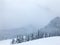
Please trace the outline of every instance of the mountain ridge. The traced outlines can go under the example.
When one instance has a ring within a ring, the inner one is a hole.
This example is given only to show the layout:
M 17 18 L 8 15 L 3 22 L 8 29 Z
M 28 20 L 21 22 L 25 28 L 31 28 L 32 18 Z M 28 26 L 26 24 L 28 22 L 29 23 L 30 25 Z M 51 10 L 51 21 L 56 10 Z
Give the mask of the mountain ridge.
M 29 26 L 21 28 L 9 30 L 4 30 L 0 31 L 0 40 L 7 39 L 14 38 L 18 35 L 31 33 L 36 32 L 39 30 L 43 32 L 44 33 L 49 33 L 54 36 L 55 35 L 56 36 L 60 36 L 60 17 L 55 17 L 55 18 L 51 20 L 49 24 L 42 28 L 38 29 L 37 28 L 33 26 Z

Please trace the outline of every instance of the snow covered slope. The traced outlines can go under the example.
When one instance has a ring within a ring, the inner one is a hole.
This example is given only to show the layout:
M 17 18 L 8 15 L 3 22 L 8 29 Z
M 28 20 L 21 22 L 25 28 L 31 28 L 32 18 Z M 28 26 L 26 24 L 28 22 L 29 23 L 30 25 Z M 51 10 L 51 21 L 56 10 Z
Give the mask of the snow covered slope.
M 11 45 L 11 39 L 7 40 L 0 41 L 0 45 Z
M 28 42 L 24 42 L 19 44 L 13 44 L 16 45 L 60 45 L 60 37 L 51 37 L 47 38 L 44 38 L 31 41 Z M 0 41 L 0 45 L 12 45 L 11 42 L 11 40 L 7 40 L 3 41 Z

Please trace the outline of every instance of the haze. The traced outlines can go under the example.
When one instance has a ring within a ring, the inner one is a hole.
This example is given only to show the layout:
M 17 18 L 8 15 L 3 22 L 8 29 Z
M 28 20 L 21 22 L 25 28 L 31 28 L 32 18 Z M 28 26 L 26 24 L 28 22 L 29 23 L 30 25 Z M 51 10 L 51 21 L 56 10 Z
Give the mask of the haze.
M 58 16 L 60 16 L 60 1 L 58 0 L 0 0 L 0 30 L 7 29 L 11 29 L 24 27 L 29 25 L 33 25 L 37 27 L 42 27 L 46 25 L 54 18 Z

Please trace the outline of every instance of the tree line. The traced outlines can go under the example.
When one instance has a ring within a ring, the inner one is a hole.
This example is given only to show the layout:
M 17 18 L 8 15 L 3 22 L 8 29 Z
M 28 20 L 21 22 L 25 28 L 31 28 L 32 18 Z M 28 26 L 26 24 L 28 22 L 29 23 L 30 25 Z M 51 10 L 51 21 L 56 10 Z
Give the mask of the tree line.
M 26 33 L 26 35 L 22 35 L 18 36 L 18 34 L 16 38 L 12 39 L 12 43 L 11 41 L 12 44 L 20 43 L 33 40 L 41 38 L 45 38 L 50 36 L 50 34 L 48 33 L 44 33 L 38 30 L 38 32 L 36 33 L 32 33 L 27 35 Z

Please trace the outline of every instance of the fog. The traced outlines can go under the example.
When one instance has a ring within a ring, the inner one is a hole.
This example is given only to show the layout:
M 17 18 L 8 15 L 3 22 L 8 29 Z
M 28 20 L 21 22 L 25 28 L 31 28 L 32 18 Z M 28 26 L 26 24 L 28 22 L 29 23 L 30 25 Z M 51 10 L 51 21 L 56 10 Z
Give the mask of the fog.
M 48 24 L 54 17 L 59 16 L 60 16 L 60 1 L 58 0 L 0 0 L 0 30 L 7 29 L 11 29 L 25 27 L 31 25 L 38 27 L 42 27 Z

